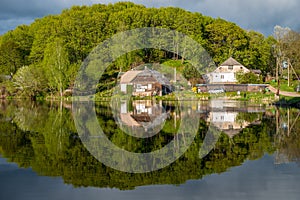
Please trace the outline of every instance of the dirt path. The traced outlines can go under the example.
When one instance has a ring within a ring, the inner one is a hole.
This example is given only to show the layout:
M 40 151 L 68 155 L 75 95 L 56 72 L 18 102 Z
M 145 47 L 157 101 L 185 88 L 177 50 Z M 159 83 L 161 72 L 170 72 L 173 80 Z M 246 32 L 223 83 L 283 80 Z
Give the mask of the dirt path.
M 279 91 L 279 94 L 284 96 L 293 97 L 300 97 L 300 93 L 294 92 Z M 277 93 L 277 89 L 270 85 L 267 87 L 271 92 L 272 92 L 276 94 Z

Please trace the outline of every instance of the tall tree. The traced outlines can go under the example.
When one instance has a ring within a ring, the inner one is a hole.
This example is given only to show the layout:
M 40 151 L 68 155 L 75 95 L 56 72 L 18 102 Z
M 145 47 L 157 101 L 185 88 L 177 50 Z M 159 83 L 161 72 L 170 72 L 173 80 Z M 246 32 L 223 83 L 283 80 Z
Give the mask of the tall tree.
M 44 54 L 44 60 L 43 64 L 46 74 L 48 78 L 48 84 L 51 90 L 58 91 L 61 97 L 62 95 L 63 97 L 63 92 L 66 88 L 68 85 L 68 72 L 69 64 L 68 55 L 66 49 L 64 48 L 62 39 L 58 38 L 54 38 L 53 40 L 54 41 L 47 44 Z
M 214 58 L 214 61 L 219 64 L 231 56 L 237 58 L 235 59 L 241 60 L 240 57 L 241 53 L 247 48 L 248 43 L 248 39 L 246 36 L 246 32 L 242 29 L 233 23 L 226 21 L 222 19 L 217 19 L 212 23 L 206 26 L 206 30 L 205 35 L 208 41 L 208 45 L 207 48 L 208 50 Z
M 18 45 L 14 42 L 14 41 L 10 40 L 2 43 L 0 47 L 0 74 L 8 74 L 10 75 L 15 74 L 18 69 L 24 65 L 24 60 L 23 60 L 21 52 Z

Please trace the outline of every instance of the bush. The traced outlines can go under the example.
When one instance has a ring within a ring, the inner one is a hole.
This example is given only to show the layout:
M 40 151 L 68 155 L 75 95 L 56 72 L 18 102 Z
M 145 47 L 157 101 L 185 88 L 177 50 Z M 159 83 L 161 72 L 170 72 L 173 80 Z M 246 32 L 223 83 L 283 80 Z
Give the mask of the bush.
M 238 83 L 243 84 L 259 84 L 263 83 L 262 78 L 262 76 L 254 74 L 255 73 L 249 72 L 247 73 L 237 73 L 236 77 L 238 82 Z

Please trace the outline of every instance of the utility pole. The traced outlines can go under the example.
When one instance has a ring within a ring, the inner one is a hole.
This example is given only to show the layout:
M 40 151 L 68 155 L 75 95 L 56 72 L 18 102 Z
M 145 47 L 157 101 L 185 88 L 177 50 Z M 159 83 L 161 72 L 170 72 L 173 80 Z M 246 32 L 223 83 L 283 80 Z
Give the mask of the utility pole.
M 177 72 L 176 71 L 176 67 L 174 67 L 174 83 L 176 83 Z
M 276 61 L 276 76 L 277 86 L 277 90 L 276 95 L 279 96 L 280 85 L 279 74 L 279 67 L 280 63 L 279 65 L 280 61 L 279 57 L 277 54 Z
M 289 63 L 287 63 L 288 67 L 288 88 L 290 85 L 290 61 L 289 58 L 287 62 Z
M 288 117 L 288 123 L 287 121 L 288 125 L 288 134 L 287 132 L 288 136 L 287 134 L 288 138 L 290 134 L 290 109 L 289 107 L 287 111 Z
M 275 77 L 277 84 L 279 79 L 278 76 L 278 75 L 279 71 L 278 73 L 279 69 L 278 70 L 279 66 L 278 68 L 279 63 L 279 59 L 277 54 L 276 59 L 276 79 Z

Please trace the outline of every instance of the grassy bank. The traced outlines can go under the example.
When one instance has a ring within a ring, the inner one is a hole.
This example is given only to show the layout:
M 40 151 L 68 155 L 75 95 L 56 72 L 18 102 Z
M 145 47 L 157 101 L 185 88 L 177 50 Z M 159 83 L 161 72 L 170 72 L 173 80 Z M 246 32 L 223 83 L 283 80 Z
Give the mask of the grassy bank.
M 183 91 L 176 94 L 173 93 L 163 96 L 133 97 L 129 95 L 114 95 L 113 97 L 122 99 L 141 100 L 151 100 L 174 101 L 207 101 L 215 98 L 229 100 L 246 101 L 257 104 L 264 104 L 268 105 L 273 104 L 283 106 L 291 106 L 295 107 L 300 108 L 300 98 L 284 97 L 285 96 L 276 97 L 276 95 L 270 92 L 265 93 L 259 92 L 242 92 L 239 94 L 236 92 L 229 92 L 217 94 L 201 93 L 197 94 L 189 91 Z M 80 97 L 76 97 L 76 100 L 85 101 L 89 101 L 108 102 L 112 100 L 112 92 L 107 92 L 103 93 L 98 93 L 94 95 L 84 96 Z M 44 97 L 40 96 L 33 100 L 44 101 L 59 101 L 70 102 L 75 99 L 75 97 L 69 96 L 62 97 L 53 95 L 51 96 Z M 5 99 L 27 99 L 13 96 L 9 96 Z

